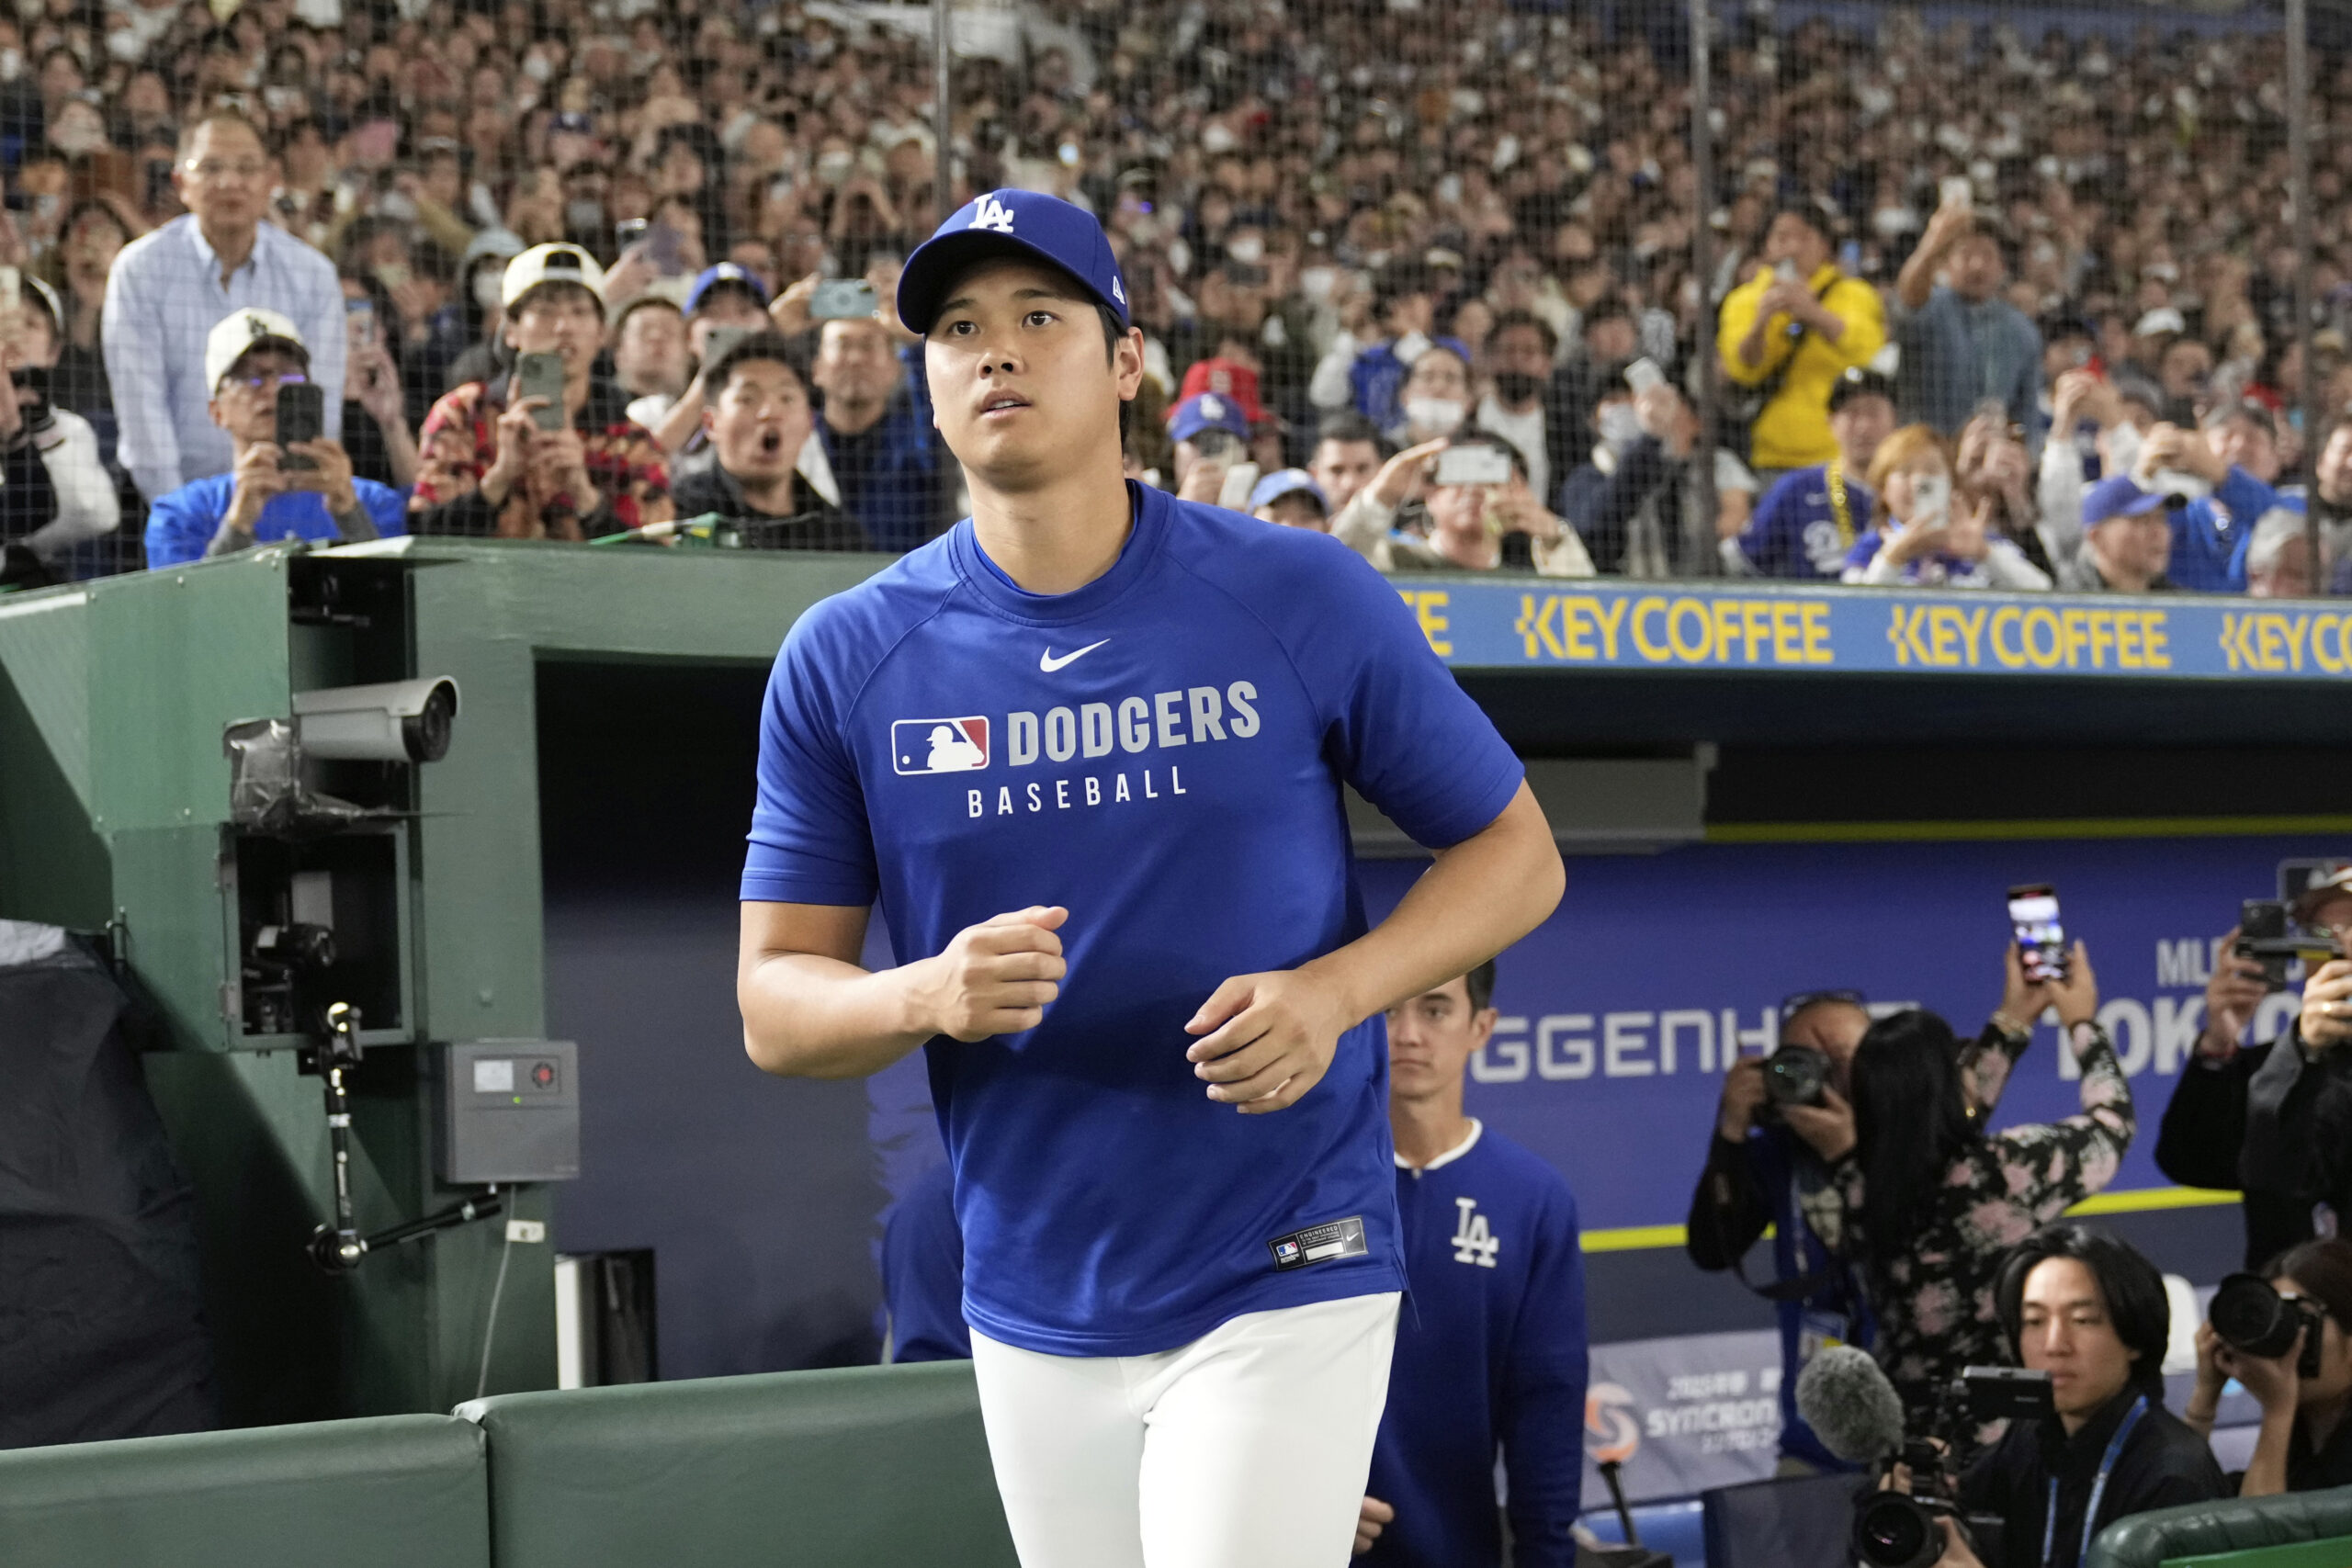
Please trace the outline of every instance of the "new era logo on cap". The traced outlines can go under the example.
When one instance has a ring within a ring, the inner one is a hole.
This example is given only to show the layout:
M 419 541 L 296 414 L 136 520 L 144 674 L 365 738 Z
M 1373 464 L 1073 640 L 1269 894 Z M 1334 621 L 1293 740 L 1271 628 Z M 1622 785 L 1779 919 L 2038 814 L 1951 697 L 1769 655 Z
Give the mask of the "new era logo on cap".
M 956 278 L 978 263 L 994 256 L 1036 260 L 1066 272 L 1089 297 L 1114 311 L 1125 325 L 1128 300 L 1116 260 L 1102 227 L 1088 209 L 1038 192 L 1006 188 L 982 195 L 946 220 L 908 259 L 900 276 L 897 302 L 899 318 L 910 331 L 927 334 Z

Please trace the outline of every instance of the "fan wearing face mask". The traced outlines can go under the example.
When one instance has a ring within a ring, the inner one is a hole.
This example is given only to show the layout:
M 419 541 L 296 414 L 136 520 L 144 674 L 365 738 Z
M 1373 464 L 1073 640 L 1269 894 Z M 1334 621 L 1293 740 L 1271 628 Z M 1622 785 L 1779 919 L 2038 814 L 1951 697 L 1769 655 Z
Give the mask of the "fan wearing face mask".
M 1467 354 L 1456 347 L 1435 343 L 1417 357 L 1403 384 L 1399 397 L 1400 421 L 1387 431 L 1390 441 L 1402 448 L 1452 436 L 1463 427 L 1470 412 L 1471 373 Z
M 1549 395 L 1559 335 L 1546 321 L 1526 310 L 1509 310 L 1497 314 L 1482 350 L 1490 389 L 1478 400 L 1472 420 L 1477 428 L 1503 436 L 1525 456 L 1531 490 L 1548 499 L 1582 455 L 1563 400 Z

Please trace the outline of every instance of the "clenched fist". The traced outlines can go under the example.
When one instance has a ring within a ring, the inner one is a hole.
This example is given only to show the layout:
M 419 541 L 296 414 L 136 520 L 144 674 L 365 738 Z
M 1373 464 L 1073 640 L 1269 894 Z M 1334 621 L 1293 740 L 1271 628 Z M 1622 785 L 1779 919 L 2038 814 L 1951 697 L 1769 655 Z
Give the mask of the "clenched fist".
M 968 1043 L 1038 1027 L 1068 969 L 1057 931 L 1069 917 L 1066 907 L 1034 907 L 1000 915 L 958 932 L 938 956 L 924 962 L 925 972 L 918 990 L 922 1016 L 933 1032 Z

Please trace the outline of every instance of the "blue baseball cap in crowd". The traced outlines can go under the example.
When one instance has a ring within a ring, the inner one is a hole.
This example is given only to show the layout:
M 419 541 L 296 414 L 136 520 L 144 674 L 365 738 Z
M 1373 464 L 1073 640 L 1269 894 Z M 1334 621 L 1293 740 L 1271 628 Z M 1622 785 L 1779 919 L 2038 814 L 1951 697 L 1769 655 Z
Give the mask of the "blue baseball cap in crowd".
M 1311 498 L 1319 511 L 1328 515 L 1329 509 L 1327 495 L 1306 469 L 1294 468 L 1279 470 L 1261 479 L 1251 491 L 1248 502 L 1248 510 L 1253 512 L 1288 495 L 1304 494 Z
M 2082 524 L 2086 527 L 2118 517 L 2140 516 L 2165 508 L 2170 498 L 2164 494 L 2145 492 L 2128 477 L 2115 476 L 2100 479 L 2085 492 L 2082 502 Z
M 981 196 L 955 213 L 907 259 L 899 278 L 896 302 L 899 319 L 909 331 L 926 335 L 957 276 L 976 262 L 999 255 L 1040 260 L 1069 273 L 1090 297 L 1114 311 L 1125 325 L 1128 320 L 1127 299 L 1117 263 L 1098 220 L 1086 209 L 1041 193 L 1002 188 Z
M 1168 417 L 1168 433 L 1171 440 L 1179 442 L 1191 441 L 1207 430 L 1224 430 L 1246 441 L 1251 434 L 1250 423 L 1239 403 L 1228 397 L 1209 391 L 1181 401 Z
M 708 266 L 695 278 L 686 294 L 683 308 L 684 315 L 694 316 L 712 288 L 724 285 L 739 288 L 750 295 L 763 308 L 769 303 L 769 295 L 766 287 L 755 275 L 739 264 L 729 262 Z

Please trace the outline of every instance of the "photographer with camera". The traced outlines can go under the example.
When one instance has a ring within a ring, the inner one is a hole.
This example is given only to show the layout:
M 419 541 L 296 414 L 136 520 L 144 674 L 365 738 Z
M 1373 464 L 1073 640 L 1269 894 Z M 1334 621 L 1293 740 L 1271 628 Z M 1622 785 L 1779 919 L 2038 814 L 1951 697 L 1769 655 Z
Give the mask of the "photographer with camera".
M 1998 1443 L 1961 1473 L 1956 1489 L 1960 1511 L 2000 1519 L 1999 1550 L 1971 1541 L 1950 1514 L 1940 1520 L 1946 1540 L 1937 1568 L 2080 1568 L 2098 1532 L 2120 1518 L 2158 1508 L 2216 1499 L 2227 1495 L 2226 1483 L 2199 1431 L 2164 1408 L 2162 1366 L 2169 1337 L 2170 1311 L 2161 1274 L 2145 1257 L 2112 1235 L 2077 1224 L 2059 1224 L 2038 1230 L 2005 1257 L 1994 1290 L 1999 1330 L 2018 1365 L 2048 1374 L 2052 1411 L 2037 1421 L 2015 1420 Z
M 2210 1437 L 2225 1382 L 2233 1378 L 2254 1396 L 2264 1412 L 2258 1438 L 2237 1495 L 2251 1497 L 2352 1485 L 2352 1427 L 2343 1420 L 2352 1403 L 2352 1243 L 2331 1238 L 2301 1244 L 2273 1260 L 2261 1275 L 2233 1275 L 2222 1282 L 2197 1335 L 2197 1383 L 2183 1416 L 2189 1426 Z
M 2163 1119 L 2154 1158 L 2163 1174 L 2185 1186 L 2239 1191 L 2246 1232 L 2245 1266 L 2256 1269 L 2290 1246 L 2335 1232 L 2340 1217 L 2352 1211 L 2352 1053 L 2340 1048 L 2352 1040 L 2352 961 L 2341 956 L 2352 930 L 2352 863 L 2324 869 L 2289 909 L 2249 905 L 2248 915 L 2290 913 L 2297 925 L 2326 935 L 2324 942 L 2291 938 L 2279 919 L 2275 934 L 2235 929 L 2223 941 L 2206 995 L 2207 1020 L 2190 1066 L 2180 1074 Z M 2274 1043 L 2240 1043 L 2264 996 L 2286 989 L 2285 963 L 2294 949 L 2331 954 L 2307 975 L 2297 1021 Z M 2257 937 L 2274 952 L 2252 952 Z
M 1781 1004 L 1778 1047 L 1770 1057 L 1746 1057 L 1727 1069 L 1712 1145 L 1686 1220 L 1687 1252 L 1699 1268 L 1711 1272 L 1732 1269 L 1746 1282 L 1741 1258 L 1770 1226 L 1773 1233 L 1774 1281 L 1752 1287 L 1775 1305 L 1782 1352 L 1781 1456 L 1783 1474 L 1852 1468 L 1825 1447 L 1795 1406 L 1795 1388 L 1803 1367 L 1826 1344 L 1871 1345 L 1875 1329 L 1864 1280 L 1844 1251 L 1843 1212 L 1833 1185 L 1833 1167 L 1853 1150 L 1854 1126 L 1849 1091 L 1850 1063 L 1871 1021 L 1866 1002 L 1856 990 L 1823 990 L 1794 995 Z M 2030 1039 L 2030 1023 L 2049 1004 L 2048 987 L 2026 981 L 2018 950 L 2007 948 L 2002 1004 L 1961 1064 L 1970 1102 L 1984 1116 L 1996 1105 L 2011 1067 Z
M 1984 1115 L 1968 1089 L 1958 1042 L 1945 1021 L 1926 1010 L 1912 1010 L 1874 1022 L 1856 1051 L 1851 1072 L 1853 1139 L 1848 1149 L 1831 1154 L 1852 1257 L 1860 1262 L 1878 1317 L 1877 1356 L 1915 1423 L 1929 1415 L 1939 1389 L 1967 1365 L 1996 1362 L 2004 1348 L 1995 1289 L 2007 1250 L 2112 1179 L 2134 1132 L 2131 1090 L 2105 1032 L 2097 1022 L 2098 987 L 2084 947 L 2078 942 L 2046 994 L 2080 1069 L 2081 1113 L 2052 1123 L 2021 1125 L 1987 1136 Z

